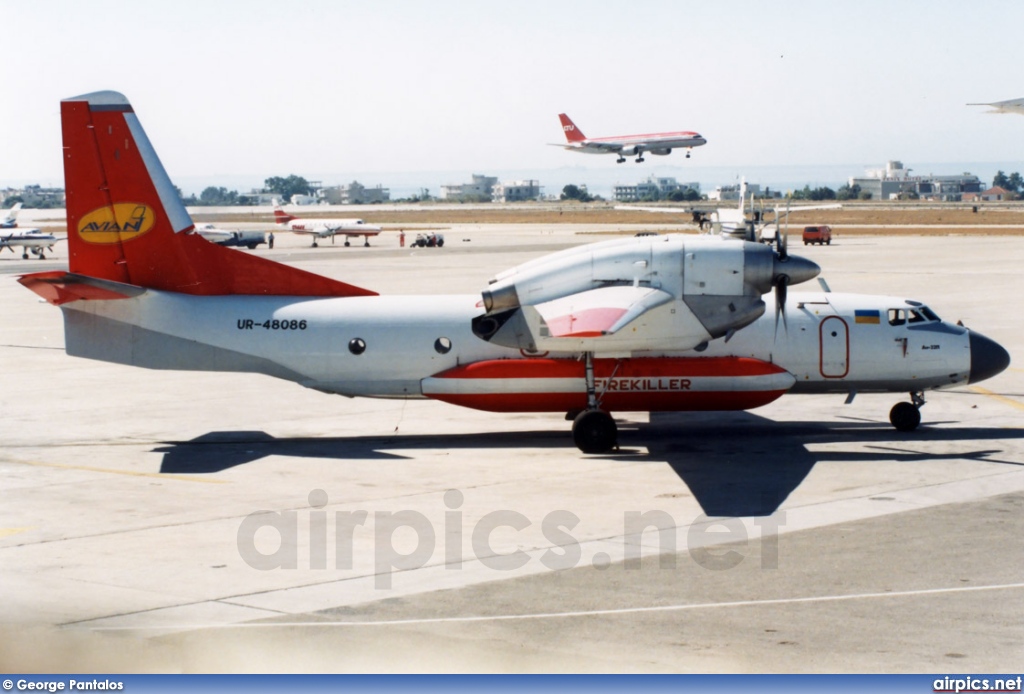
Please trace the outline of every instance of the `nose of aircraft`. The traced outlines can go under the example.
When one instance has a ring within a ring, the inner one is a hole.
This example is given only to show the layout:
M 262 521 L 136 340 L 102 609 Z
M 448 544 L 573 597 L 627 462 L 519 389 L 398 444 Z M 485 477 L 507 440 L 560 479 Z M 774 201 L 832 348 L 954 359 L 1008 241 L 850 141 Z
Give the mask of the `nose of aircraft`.
M 798 256 L 789 256 L 782 258 L 777 255 L 774 260 L 773 275 L 775 279 L 783 275 L 789 278 L 788 284 L 792 285 L 802 283 L 814 278 L 820 273 L 821 269 L 819 265 L 809 259 Z
M 970 368 L 969 383 L 976 383 L 995 376 L 1007 368 L 1010 362 L 1010 355 L 1003 347 L 993 340 L 971 330 L 969 334 L 970 358 Z

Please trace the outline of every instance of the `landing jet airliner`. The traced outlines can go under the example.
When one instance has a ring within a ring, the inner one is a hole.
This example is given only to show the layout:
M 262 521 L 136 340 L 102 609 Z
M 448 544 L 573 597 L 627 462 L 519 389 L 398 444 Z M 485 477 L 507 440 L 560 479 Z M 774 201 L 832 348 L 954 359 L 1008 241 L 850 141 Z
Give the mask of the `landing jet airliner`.
M 924 391 L 980 381 L 1006 369 L 1010 357 L 1002 347 L 978 333 L 942 320 L 924 304 L 898 297 L 827 293 L 788 295 L 787 286 L 812 279 L 820 270 L 813 262 L 749 241 L 678 235 L 617 239 L 556 252 L 498 274 L 479 296 L 388 296 L 204 241 L 198 234 L 126 97 L 116 92 L 97 92 L 61 102 L 69 242 L 69 270 L 23 275 L 19 281 L 63 311 L 67 354 L 145 368 L 251 372 L 286 379 L 323 392 L 349 396 L 428 398 L 493 412 L 557 412 L 572 415 L 574 442 L 586 453 L 606 452 L 617 446 L 616 411 L 742 410 L 764 405 L 787 393 L 910 392 L 912 401 L 896 404 L 889 418 L 900 431 L 919 425 Z
M 687 148 L 686 158 L 690 158 L 690 150 L 694 147 L 706 144 L 706 140 L 698 132 L 686 131 L 619 136 L 615 137 L 587 138 L 565 113 L 559 115 L 567 143 L 559 146 L 571 151 L 595 154 L 604 154 L 613 153 L 618 155 L 617 163 L 624 163 L 626 155 L 636 156 L 636 163 L 644 162 L 643 152 L 661 156 L 670 154 L 672 149 Z

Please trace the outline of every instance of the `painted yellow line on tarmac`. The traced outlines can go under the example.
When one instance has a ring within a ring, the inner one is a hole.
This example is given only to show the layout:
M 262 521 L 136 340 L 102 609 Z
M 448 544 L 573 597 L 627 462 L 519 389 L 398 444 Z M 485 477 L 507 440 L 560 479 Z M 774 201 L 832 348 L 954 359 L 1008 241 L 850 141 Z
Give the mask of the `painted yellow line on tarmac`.
M 992 398 L 998 401 L 1009 405 L 1018 409 L 1024 410 L 1024 403 L 1018 401 L 998 394 L 979 386 L 971 386 L 971 390 L 975 392 Z
M 0 528 L 0 538 L 9 537 L 33 529 L 32 527 L 22 527 L 18 528 Z
M 209 479 L 199 477 L 167 474 L 161 473 L 124 470 L 86 466 L 51 463 L 39 461 L 8 461 L 11 462 L 33 466 L 85 471 L 131 476 L 140 477 L 147 477 L 165 480 L 171 480 L 215 484 L 226 484 L 229 480 Z

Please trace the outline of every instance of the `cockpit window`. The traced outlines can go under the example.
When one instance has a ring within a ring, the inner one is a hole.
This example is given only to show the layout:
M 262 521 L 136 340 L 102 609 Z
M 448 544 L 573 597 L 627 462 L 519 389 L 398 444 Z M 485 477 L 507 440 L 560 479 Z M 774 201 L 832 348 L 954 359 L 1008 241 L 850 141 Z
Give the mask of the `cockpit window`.
M 889 324 L 893 326 L 898 326 L 906 324 L 919 324 L 929 322 L 937 322 L 941 319 L 932 311 L 927 307 L 922 305 L 913 309 L 888 309 L 888 316 Z

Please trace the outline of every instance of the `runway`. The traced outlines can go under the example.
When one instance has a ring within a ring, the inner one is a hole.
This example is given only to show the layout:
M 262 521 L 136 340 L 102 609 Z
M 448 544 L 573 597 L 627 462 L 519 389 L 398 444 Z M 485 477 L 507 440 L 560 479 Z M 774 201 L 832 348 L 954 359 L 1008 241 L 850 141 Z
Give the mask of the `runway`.
M 796 396 L 747 413 L 619 414 L 622 450 L 606 457 L 581 455 L 560 415 L 493 415 L 426 401 L 348 400 L 259 375 L 147 371 L 64 355 L 60 312 L 16 283 L 15 274 L 66 267 L 66 246 L 45 262 L 0 254 L 0 300 L 5 308 L 0 350 L 6 368 L 0 398 L 0 586 L 0 666 L 6 671 L 106 671 L 839 672 L 1003 671 L 1017 666 L 1024 655 L 1024 359 L 1017 299 L 1024 291 L 1018 267 L 1024 240 L 1011 237 L 837 237 L 829 247 L 790 248 L 818 262 L 832 290 L 903 296 L 924 301 L 943 318 L 962 321 L 1007 347 L 1015 361 L 990 382 L 929 395 L 920 431 L 901 435 L 888 425 L 888 408 L 907 395 Z M 254 252 L 385 294 L 480 293 L 490 277 L 512 265 L 628 226 L 452 225 L 443 248 L 399 249 L 393 232 L 347 249 L 278 233 L 275 249 Z

